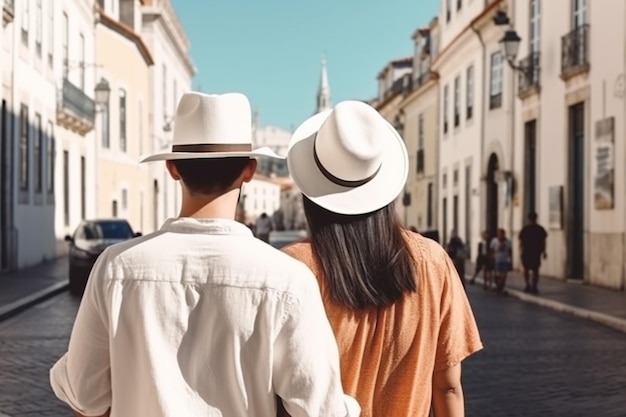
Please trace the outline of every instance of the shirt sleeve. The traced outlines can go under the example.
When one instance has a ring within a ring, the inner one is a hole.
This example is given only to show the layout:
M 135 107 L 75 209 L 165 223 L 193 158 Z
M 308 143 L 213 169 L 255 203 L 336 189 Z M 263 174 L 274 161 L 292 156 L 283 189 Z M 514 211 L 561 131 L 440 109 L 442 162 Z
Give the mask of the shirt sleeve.
M 275 342 L 274 351 L 273 383 L 276 393 L 280 397 L 287 412 L 293 417 L 311 417 L 315 416 L 342 417 L 356 417 L 360 415 L 360 407 L 355 399 L 344 394 L 341 381 L 338 347 L 323 305 L 319 288 L 314 276 L 308 271 L 308 276 L 294 278 L 306 281 L 306 289 L 300 296 L 291 298 L 286 307 L 284 322 Z
M 70 339 L 67 353 L 53 366 L 50 372 L 50 382 L 55 395 L 74 410 L 86 415 L 102 415 L 111 407 L 111 391 L 108 322 L 103 300 L 104 284 L 107 267 L 106 252 L 101 254 L 92 268 L 74 324 Z
M 470 355 L 482 349 L 482 344 L 475 319 L 464 289 L 452 262 L 445 255 L 441 263 L 442 282 L 440 326 L 435 361 L 435 371 L 441 371 L 456 365 Z

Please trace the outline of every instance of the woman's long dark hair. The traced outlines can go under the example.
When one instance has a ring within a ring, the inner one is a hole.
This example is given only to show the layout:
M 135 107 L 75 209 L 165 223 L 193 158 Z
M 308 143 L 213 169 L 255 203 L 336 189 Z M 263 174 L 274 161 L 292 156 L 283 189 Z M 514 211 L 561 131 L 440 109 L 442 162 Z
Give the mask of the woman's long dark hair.
M 324 272 L 331 295 L 335 301 L 356 309 L 384 306 L 400 299 L 404 293 L 416 291 L 417 284 L 413 258 L 403 235 L 403 230 L 392 203 L 375 212 L 362 215 L 342 215 L 328 211 L 303 196 L 303 204 L 311 235 L 312 246 Z

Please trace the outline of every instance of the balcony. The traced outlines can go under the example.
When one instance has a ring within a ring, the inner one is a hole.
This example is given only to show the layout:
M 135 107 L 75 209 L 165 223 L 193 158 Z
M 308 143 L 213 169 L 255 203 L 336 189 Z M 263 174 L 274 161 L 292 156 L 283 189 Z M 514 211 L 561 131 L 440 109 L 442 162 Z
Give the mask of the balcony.
M 425 168 L 424 153 L 424 149 L 417 150 L 416 166 L 416 170 L 418 174 L 424 173 Z
M 577 75 L 588 72 L 590 68 L 589 55 L 589 25 L 587 24 L 578 27 L 566 35 L 562 37 L 562 49 L 561 72 L 561 78 L 565 81 Z
M 3 0 L 3 27 L 7 26 L 6 25 L 14 20 L 14 0 Z
M 519 98 L 523 99 L 540 92 L 540 55 L 538 52 L 534 52 L 519 62 L 518 66 L 520 69 L 519 73 L 518 92 Z
M 94 128 L 95 114 L 95 102 L 79 88 L 66 79 L 64 79 L 62 89 L 58 92 L 57 111 L 57 122 L 62 126 L 83 135 L 89 132 Z

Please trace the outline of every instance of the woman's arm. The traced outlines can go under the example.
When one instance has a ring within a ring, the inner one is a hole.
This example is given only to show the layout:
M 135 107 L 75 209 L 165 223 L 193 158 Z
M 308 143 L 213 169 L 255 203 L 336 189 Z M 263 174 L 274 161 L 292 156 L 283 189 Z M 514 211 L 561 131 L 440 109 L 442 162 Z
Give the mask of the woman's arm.
M 433 373 L 433 379 L 432 383 L 433 387 L 432 400 L 433 411 L 435 417 L 465 417 L 464 406 L 464 400 L 461 381 L 461 365 L 460 363 L 452 367 L 441 371 L 437 371 Z

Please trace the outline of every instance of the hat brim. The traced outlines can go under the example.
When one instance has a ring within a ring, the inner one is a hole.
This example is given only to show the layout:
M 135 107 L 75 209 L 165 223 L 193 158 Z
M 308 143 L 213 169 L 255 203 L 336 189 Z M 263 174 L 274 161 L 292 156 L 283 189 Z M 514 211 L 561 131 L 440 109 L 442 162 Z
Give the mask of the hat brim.
M 209 159 L 235 157 L 247 157 L 251 158 L 264 157 L 279 159 L 285 159 L 285 156 L 278 155 L 268 147 L 262 147 L 248 152 L 164 152 L 141 157 L 139 161 L 140 163 L 156 161 L 192 159 Z
M 332 111 L 328 110 L 317 114 L 308 119 L 299 126 L 293 134 L 288 148 L 287 163 L 290 174 L 302 193 L 318 205 L 332 212 L 349 215 L 356 215 L 369 213 L 382 208 L 396 199 L 403 189 L 407 180 L 409 167 L 407 150 L 403 140 L 389 123 L 389 143 L 382 156 L 381 168 L 373 179 L 359 187 L 347 187 L 339 185 L 329 180 L 319 169 L 314 158 L 314 141 L 316 133 Z

